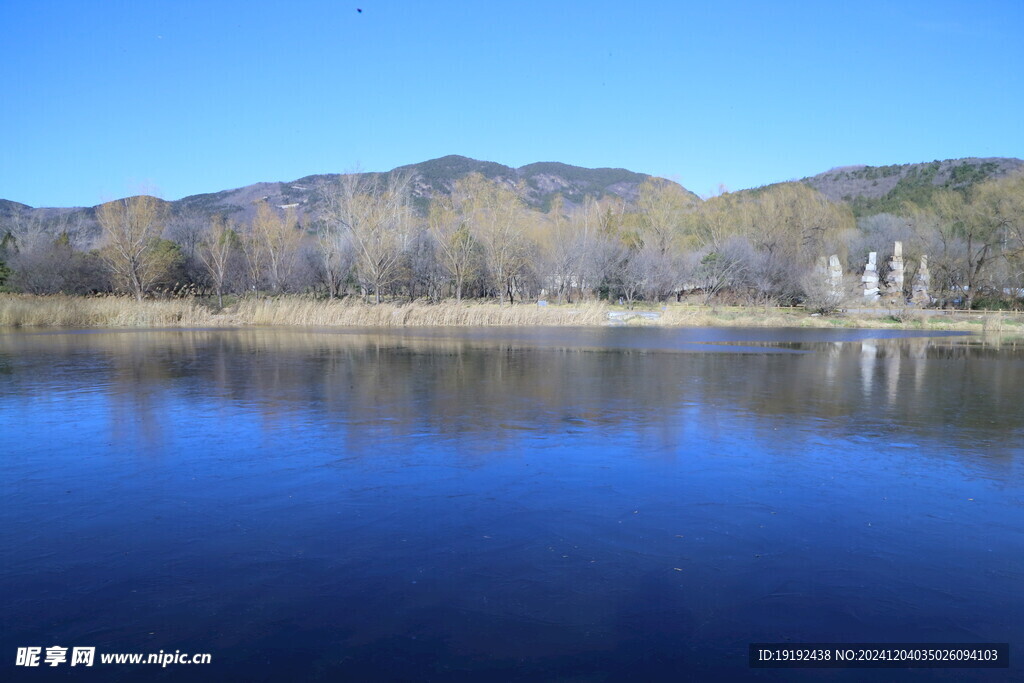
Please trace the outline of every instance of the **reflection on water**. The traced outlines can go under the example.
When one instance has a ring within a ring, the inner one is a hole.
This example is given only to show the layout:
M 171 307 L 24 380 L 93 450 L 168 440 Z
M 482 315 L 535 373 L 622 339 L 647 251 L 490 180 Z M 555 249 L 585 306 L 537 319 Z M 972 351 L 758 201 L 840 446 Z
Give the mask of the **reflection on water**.
M 681 330 L 605 328 L 375 331 L 211 330 L 0 335 L 0 418 L 5 424 L 0 536 L 4 554 L 0 578 L 13 592 L 3 611 L 3 646 L 96 644 L 109 651 L 208 650 L 223 667 L 195 674 L 215 681 L 348 676 L 361 680 L 675 679 L 682 670 L 746 676 L 746 643 L 757 641 L 996 641 L 1022 644 L 1021 456 L 1024 452 L 1024 347 L 1015 342 L 847 330 Z M 766 680 L 800 680 L 802 673 L 763 671 Z

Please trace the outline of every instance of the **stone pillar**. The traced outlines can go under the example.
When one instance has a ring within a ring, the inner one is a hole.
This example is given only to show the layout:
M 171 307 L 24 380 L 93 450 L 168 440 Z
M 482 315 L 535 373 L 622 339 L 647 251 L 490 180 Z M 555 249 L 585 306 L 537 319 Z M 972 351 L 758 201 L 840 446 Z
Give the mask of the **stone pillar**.
M 844 296 L 843 277 L 843 272 L 838 255 L 830 255 L 828 262 L 828 279 L 831 296 L 837 297 L 841 300 Z
M 927 255 L 922 255 L 920 265 L 916 276 L 912 285 L 912 295 L 911 299 L 913 303 L 923 306 L 927 306 L 932 302 L 928 291 L 930 287 L 930 273 L 928 268 Z
M 904 264 L 902 252 L 902 242 L 896 241 L 894 244 L 894 253 L 892 259 L 889 263 L 890 270 L 886 278 L 886 293 L 887 297 L 903 304 Z
M 815 264 L 815 273 L 823 278 L 827 278 L 828 272 L 828 264 L 826 256 L 819 256 Z
M 864 274 L 861 279 L 864 284 L 864 297 L 869 302 L 876 302 L 880 299 L 879 280 L 876 262 L 877 256 L 877 252 L 870 252 Z

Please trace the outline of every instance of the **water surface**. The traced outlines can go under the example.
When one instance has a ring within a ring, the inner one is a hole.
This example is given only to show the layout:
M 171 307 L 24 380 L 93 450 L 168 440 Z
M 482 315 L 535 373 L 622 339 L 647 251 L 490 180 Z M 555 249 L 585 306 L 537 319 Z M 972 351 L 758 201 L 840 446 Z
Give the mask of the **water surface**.
M 579 328 L 384 331 L 208 330 L 0 334 L 0 553 L 2 653 L 10 662 L 17 646 L 92 645 L 105 652 L 210 651 L 214 665 L 163 671 L 106 667 L 105 678 L 174 677 L 191 680 L 675 680 L 698 679 L 964 680 L 965 671 L 750 671 L 745 654 L 749 642 L 1011 642 L 1011 656 L 1024 651 L 1024 497 L 1024 350 L 1020 345 L 886 331 Z M 81 677 L 81 670 L 15 671 L 15 675 Z M 988 680 L 1011 680 L 1014 671 L 965 672 Z

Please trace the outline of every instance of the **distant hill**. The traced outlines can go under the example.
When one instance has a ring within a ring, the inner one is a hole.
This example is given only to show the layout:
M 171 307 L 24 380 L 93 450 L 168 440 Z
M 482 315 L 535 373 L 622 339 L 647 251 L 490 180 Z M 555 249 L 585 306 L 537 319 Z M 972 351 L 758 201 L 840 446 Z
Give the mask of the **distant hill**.
M 581 203 L 585 196 L 615 196 L 631 202 L 637 198 L 639 185 L 652 176 L 618 168 L 584 168 L 557 162 L 539 162 L 517 168 L 456 155 L 451 155 L 393 169 L 412 175 L 414 205 L 422 212 L 432 197 L 449 193 L 456 181 L 475 171 L 517 189 L 525 202 L 534 209 L 547 210 L 555 195 L 561 195 L 569 205 Z M 940 188 L 967 188 L 979 182 L 1000 177 L 1024 168 L 1024 161 L 1014 158 L 967 158 L 962 159 L 877 167 L 853 166 L 837 168 L 799 181 L 816 189 L 833 201 L 849 203 L 857 216 L 898 211 L 905 201 L 927 205 L 932 194 Z M 290 182 L 262 182 L 234 189 L 190 196 L 168 203 L 172 219 L 188 216 L 203 218 L 220 212 L 243 221 L 253 217 L 257 200 L 265 199 L 278 207 L 294 207 L 303 215 L 316 214 L 318 199 L 316 189 L 321 183 L 338 179 L 339 173 L 307 176 Z M 0 198 L 0 229 L 17 222 L 41 220 L 57 231 L 66 231 L 84 244 L 99 235 L 95 207 L 36 208 Z M 769 186 L 741 192 L 763 192 Z
M 940 189 L 965 189 L 980 182 L 1001 177 L 1024 168 L 1024 161 L 1016 158 L 966 158 L 961 159 L 876 167 L 870 166 L 851 166 L 834 169 L 799 181 L 818 190 L 830 200 L 849 203 L 857 216 L 896 211 L 907 201 L 927 206 L 933 193 Z
M 32 210 L 30 206 L 7 200 L 0 199 L 0 221 L 7 220 Z
M 514 168 L 491 162 L 484 162 L 454 155 L 401 167 L 395 170 L 414 174 L 414 195 L 425 198 L 450 192 L 455 181 L 473 172 L 477 172 L 492 180 L 496 180 L 512 186 L 524 183 L 523 198 L 533 208 L 546 210 L 555 195 L 560 195 L 570 204 L 580 204 L 587 195 L 598 197 L 612 195 L 631 201 L 636 198 L 639 185 L 651 176 L 622 169 L 602 168 L 592 169 L 555 162 L 541 162 Z
M 554 162 L 540 162 L 517 168 L 455 155 L 399 167 L 393 171 L 409 173 L 412 179 L 414 205 L 422 212 L 432 197 L 450 192 L 456 181 L 474 172 L 518 189 L 524 201 L 532 208 L 546 210 L 555 196 L 561 194 L 569 205 L 581 203 L 587 194 L 595 197 L 614 196 L 630 201 L 637 199 L 639 185 L 652 176 L 623 169 L 602 168 L 592 169 Z M 263 199 L 278 207 L 294 207 L 303 215 L 314 214 L 317 208 L 317 188 L 322 183 L 336 180 L 341 174 L 310 175 L 290 182 L 264 182 L 233 189 L 189 196 L 169 203 L 171 217 L 223 214 L 245 221 L 254 215 L 256 202 Z M 29 220 L 60 221 L 72 233 L 87 241 L 99 233 L 94 207 L 62 208 L 35 208 L 12 201 L 0 200 L 0 223 Z
M 622 169 L 591 169 L 553 162 L 537 163 L 517 168 L 455 155 L 440 158 L 396 168 L 392 171 L 411 174 L 413 199 L 418 208 L 424 209 L 430 198 L 449 193 L 457 180 L 475 172 L 513 187 L 522 186 L 521 196 L 530 207 L 546 210 L 556 194 L 561 194 L 570 203 L 580 203 L 587 194 L 597 197 L 612 195 L 631 201 L 636 198 L 639 185 L 650 176 Z M 255 201 L 264 198 L 277 206 L 293 206 L 303 212 L 315 211 L 317 199 L 315 190 L 322 182 L 337 180 L 339 173 L 307 176 L 290 182 L 262 183 L 215 193 L 190 196 L 173 203 L 176 209 L 185 209 L 208 213 L 224 212 L 246 214 Z

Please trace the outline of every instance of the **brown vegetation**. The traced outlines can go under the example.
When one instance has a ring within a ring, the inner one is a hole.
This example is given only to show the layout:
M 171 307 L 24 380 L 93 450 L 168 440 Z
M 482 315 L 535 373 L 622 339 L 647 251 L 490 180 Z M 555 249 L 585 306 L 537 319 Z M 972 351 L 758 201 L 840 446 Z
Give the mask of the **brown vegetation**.
M 849 205 L 832 202 L 806 184 L 789 183 L 701 200 L 669 181 L 650 179 L 639 185 L 634 201 L 586 196 L 572 203 L 556 195 L 543 213 L 526 205 L 519 196 L 526 190 L 476 174 L 467 175 L 417 207 L 410 203 L 412 179 L 406 175 L 349 175 L 319 185 L 317 210 L 259 200 L 250 219 L 197 214 L 166 216 L 166 206 L 151 196 L 108 202 L 96 211 L 104 231 L 101 248 L 92 250 L 68 224 L 0 225 L 0 285 L 9 291 L 42 294 L 124 292 L 141 301 L 160 288 L 187 289 L 222 302 L 225 294 L 253 298 L 291 294 L 328 299 L 361 297 L 365 301 L 468 300 L 522 304 L 544 298 L 564 305 L 599 300 L 650 305 L 696 300 L 706 305 L 741 304 L 765 309 L 803 304 L 824 311 L 866 303 L 855 285 L 869 252 L 878 252 L 881 277 L 895 240 L 903 243 L 907 267 L 902 292 L 890 292 L 890 299 L 906 301 L 925 254 L 930 258 L 929 292 L 936 306 L 1021 309 L 1024 299 L 1024 175 L 1013 175 L 960 189 L 932 192 L 929 205 L 903 205 L 900 215 L 881 214 L 855 219 Z M 845 286 L 825 281 L 818 263 L 832 253 L 849 276 Z M 538 315 L 522 312 L 507 314 L 510 320 Z M 826 288 L 828 305 L 822 305 L 821 289 Z
M 242 300 L 219 311 L 195 298 L 138 301 L 126 296 L 79 297 L 60 295 L 44 296 L 0 293 L 0 327 L 85 328 L 122 328 L 280 326 L 336 327 L 506 326 L 598 326 L 612 324 L 691 327 L 706 326 L 751 327 L 845 327 L 954 330 L 1024 334 L 1024 315 L 964 313 L 955 315 L 926 316 L 919 311 L 879 311 L 878 316 L 814 316 L 801 309 L 755 309 L 747 307 L 710 307 L 675 303 L 654 307 L 647 311 L 633 311 L 598 301 L 575 305 L 501 305 L 496 302 L 393 303 L 369 304 L 355 299 L 321 300 L 293 296 Z M 616 313 L 621 317 L 613 321 L 608 314 Z M 643 317 L 640 313 L 656 314 L 656 318 Z

